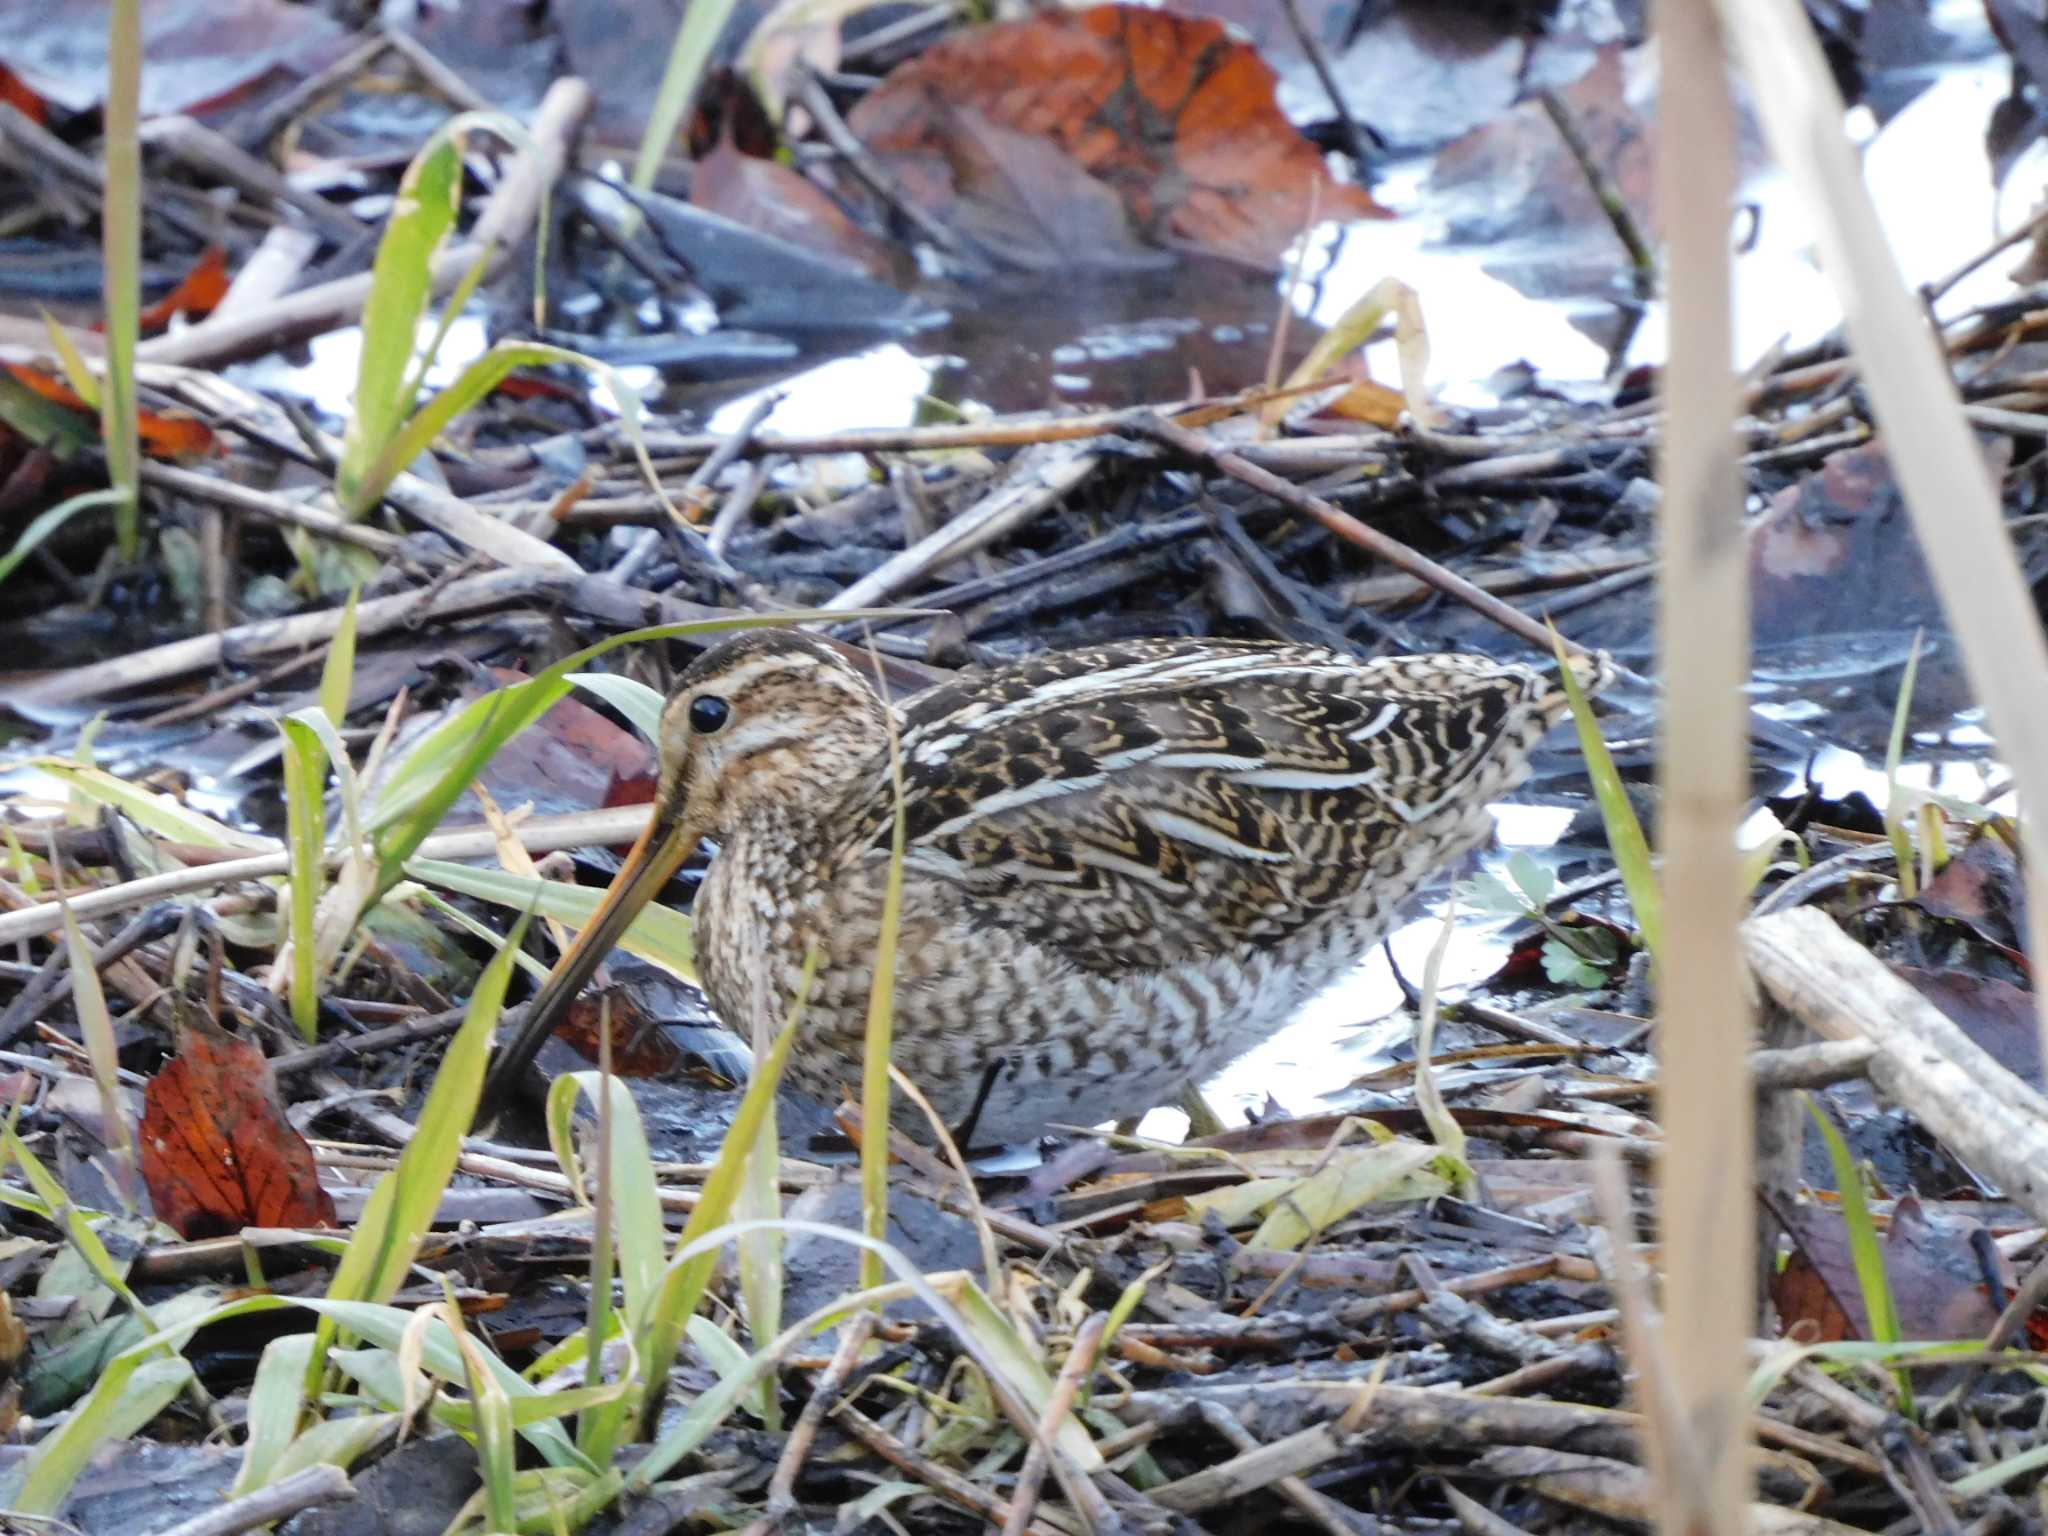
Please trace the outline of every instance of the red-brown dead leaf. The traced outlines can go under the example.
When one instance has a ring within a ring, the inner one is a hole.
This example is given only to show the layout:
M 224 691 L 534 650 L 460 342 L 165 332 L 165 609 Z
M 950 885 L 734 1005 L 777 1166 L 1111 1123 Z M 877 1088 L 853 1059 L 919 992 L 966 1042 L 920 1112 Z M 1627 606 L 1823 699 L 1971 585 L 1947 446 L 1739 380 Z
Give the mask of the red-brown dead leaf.
M 162 331 L 180 312 L 195 320 L 211 313 L 225 295 L 230 283 L 224 249 L 211 245 L 190 272 L 164 298 L 142 310 L 138 321 L 144 332 Z
M 25 387 L 48 400 L 81 412 L 86 412 L 90 409 L 65 380 L 50 372 L 24 364 L 6 363 L 0 365 L 9 374 Z
M 46 124 L 48 120 L 48 108 L 41 96 L 4 65 L 0 65 L 0 100 L 15 107 L 37 124 Z
M 142 449 L 157 459 L 181 462 L 211 456 L 219 451 L 218 439 L 211 428 L 198 418 L 183 412 L 158 412 L 144 410 L 139 415 L 138 428 Z
M 959 122 L 950 109 L 970 109 L 995 127 L 1048 140 L 1085 171 L 1117 192 L 1134 225 L 1155 243 L 1180 245 L 1262 266 L 1275 266 L 1312 216 L 1342 220 L 1386 214 L 1363 190 L 1333 181 L 1319 151 L 1292 126 L 1276 104 L 1274 73 L 1252 48 L 1230 40 L 1220 22 L 1123 4 L 967 29 L 898 68 L 854 110 L 848 122 L 923 206 L 946 218 L 955 199 Z
M 612 1035 L 612 1068 L 618 1076 L 632 1078 L 671 1078 L 679 1075 L 689 1063 L 684 1054 L 640 1004 L 630 988 L 615 988 L 606 999 L 585 996 L 575 1001 L 555 1033 L 592 1062 L 601 1060 L 599 1032 L 608 1000 Z
M 1896 1202 L 1883 1236 L 1884 1266 L 1903 1338 L 1950 1341 L 1982 1337 L 1996 1319 L 1997 1311 L 1986 1292 L 1982 1267 L 1971 1238 L 1980 1225 L 1973 1218 L 1928 1208 L 1910 1194 Z M 1802 1204 L 1774 1210 L 1792 1240 L 1794 1252 L 1772 1283 L 1772 1298 L 1788 1331 L 1798 1322 L 1807 1325 L 1800 1337 L 1820 1341 L 1873 1337 L 1868 1312 L 1856 1271 L 1844 1217 L 1838 1204 Z
M 573 696 L 557 701 L 533 727 L 521 733 L 496 754 L 482 777 L 486 789 L 507 810 L 531 802 L 540 813 L 578 811 L 616 803 L 609 797 L 615 784 L 651 772 L 653 755 L 644 740 Z M 490 678 L 499 685 L 524 681 L 524 674 L 510 668 L 492 668 Z
M 199 419 L 183 412 L 159 412 L 144 410 L 139 413 L 138 432 L 144 451 L 159 459 L 181 462 L 211 455 L 218 451 L 218 440 L 212 429 Z M 24 364 L 0 363 L 7 373 L 25 387 L 51 401 L 78 412 L 96 422 L 97 414 L 72 388 L 66 380 L 49 371 Z
M 730 68 L 721 67 L 711 70 L 698 93 L 685 139 L 690 157 L 700 160 L 710 156 L 720 144 L 730 142 L 742 156 L 768 159 L 776 154 L 780 139 L 760 99 L 746 79 Z
M 1858 1329 L 1820 1269 L 1802 1252 L 1794 1251 L 1770 1281 L 1770 1295 L 1785 1334 L 1804 1343 L 1830 1343 L 1858 1337 Z
M 728 133 L 696 166 L 690 200 L 696 206 L 846 265 L 849 269 L 886 281 L 891 275 L 891 259 L 888 245 L 857 226 L 829 196 L 798 172 L 775 161 L 743 152 Z
M 146 1089 L 141 1131 L 142 1170 L 158 1217 L 188 1239 L 230 1234 L 249 1226 L 316 1227 L 335 1225 L 334 1202 L 319 1184 L 311 1148 L 286 1119 L 270 1063 L 252 1042 L 237 1039 L 204 1022 L 186 1028 L 179 1052 Z

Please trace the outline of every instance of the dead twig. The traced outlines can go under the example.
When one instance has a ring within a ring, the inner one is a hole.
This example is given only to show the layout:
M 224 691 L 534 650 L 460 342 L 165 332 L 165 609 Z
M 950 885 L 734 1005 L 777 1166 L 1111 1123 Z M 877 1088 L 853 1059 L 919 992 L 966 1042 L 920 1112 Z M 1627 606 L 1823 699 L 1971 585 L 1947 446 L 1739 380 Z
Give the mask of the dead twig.
M 1056 1438 L 1092 1368 L 1107 1324 L 1107 1313 L 1093 1313 L 1075 1334 L 1068 1355 L 1038 1423 L 1036 1437 L 1030 1445 L 1016 1482 L 1009 1513 L 1002 1527 L 1002 1536 L 1023 1536 L 1035 1510 L 1044 1476 L 1056 1453 Z M 1061 1480 L 1072 1495 L 1072 1482 L 1087 1474 L 1062 1465 Z
M 1219 446 L 1156 414 L 1141 414 L 1129 424 L 1133 434 L 1162 444 L 1189 459 L 1206 464 L 1321 524 L 1329 531 L 1456 600 L 1547 654 L 1552 644 L 1551 631 L 1454 572 L 1297 485 L 1255 465 L 1234 450 Z M 1566 649 L 1574 654 L 1589 655 L 1584 647 L 1566 639 Z
M 837 1405 L 841 1394 L 875 1329 L 878 1313 L 862 1309 L 847 1322 L 829 1364 L 815 1379 L 811 1396 L 789 1434 L 770 1481 L 766 1507 L 762 1515 L 745 1531 L 745 1536 L 767 1536 L 796 1509 L 795 1483 L 827 1414 Z

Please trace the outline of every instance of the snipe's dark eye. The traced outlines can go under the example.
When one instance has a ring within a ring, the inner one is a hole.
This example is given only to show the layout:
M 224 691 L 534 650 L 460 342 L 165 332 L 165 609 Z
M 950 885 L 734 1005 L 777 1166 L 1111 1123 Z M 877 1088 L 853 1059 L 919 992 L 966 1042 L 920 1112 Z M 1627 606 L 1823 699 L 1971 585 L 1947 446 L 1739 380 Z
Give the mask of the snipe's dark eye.
M 731 708 L 726 700 L 713 696 L 700 696 L 692 701 L 689 707 L 688 718 L 693 731 L 699 734 L 713 734 L 728 722 Z

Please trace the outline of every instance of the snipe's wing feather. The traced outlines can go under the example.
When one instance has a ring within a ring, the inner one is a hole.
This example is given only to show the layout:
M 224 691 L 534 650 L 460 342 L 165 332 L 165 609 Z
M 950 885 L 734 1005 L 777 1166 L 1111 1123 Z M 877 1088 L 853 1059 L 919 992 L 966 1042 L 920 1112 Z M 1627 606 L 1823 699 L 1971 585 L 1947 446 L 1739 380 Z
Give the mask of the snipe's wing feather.
M 1419 824 L 1462 798 L 1510 731 L 1527 728 L 1544 685 L 1535 672 L 1467 657 L 1360 660 L 1312 647 L 1247 642 L 1136 642 L 1071 652 L 949 684 L 909 702 L 902 741 L 909 869 L 958 884 L 976 918 L 1020 932 L 1091 971 L 1149 968 L 1278 942 L 1410 855 Z M 872 797 L 858 840 L 868 860 L 890 844 L 890 793 L 885 779 Z

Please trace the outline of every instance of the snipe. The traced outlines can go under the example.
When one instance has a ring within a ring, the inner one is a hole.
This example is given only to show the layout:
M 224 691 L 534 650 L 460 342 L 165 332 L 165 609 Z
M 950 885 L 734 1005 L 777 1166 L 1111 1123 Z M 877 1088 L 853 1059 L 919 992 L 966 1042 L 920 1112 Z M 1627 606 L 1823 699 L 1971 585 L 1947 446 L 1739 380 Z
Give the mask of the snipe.
M 1535 670 L 1463 654 L 1359 660 L 1309 645 L 1162 639 L 1075 650 L 963 678 L 914 697 L 898 714 L 907 828 L 894 1026 L 895 1060 L 953 1124 L 978 1106 L 979 1139 L 1013 1141 L 1056 1121 L 1083 1124 L 1140 1113 L 1241 1055 L 1367 954 L 1419 883 L 1489 834 L 1488 803 L 1523 780 L 1530 749 L 1566 708 Z M 662 717 L 654 814 L 595 917 L 560 961 L 494 1068 L 486 1102 L 496 1104 L 625 927 L 703 838 L 719 850 L 697 898 L 695 931 L 702 982 L 722 1022 L 743 1035 L 784 1016 L 812 941 L 822 957 L 788 1070 L 795 1084 L 829 1100 L 857 1080 L 894 815 L 886 704 L 854 666 L 826 644 L 794 631 L 757 631 L 710 649 L 682 674 Z M 1577 662 L 1589 686 L 1606 681 L 1601 664 Z

